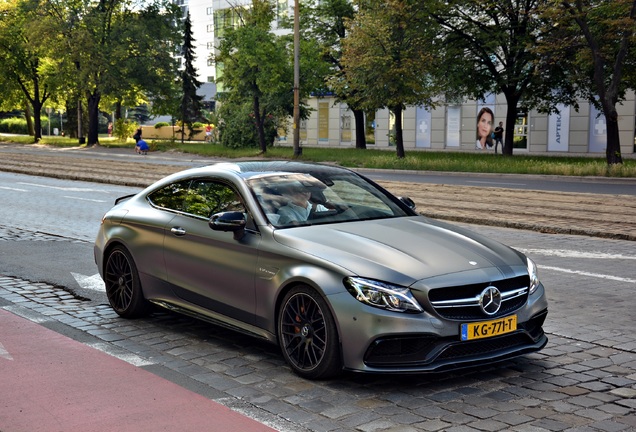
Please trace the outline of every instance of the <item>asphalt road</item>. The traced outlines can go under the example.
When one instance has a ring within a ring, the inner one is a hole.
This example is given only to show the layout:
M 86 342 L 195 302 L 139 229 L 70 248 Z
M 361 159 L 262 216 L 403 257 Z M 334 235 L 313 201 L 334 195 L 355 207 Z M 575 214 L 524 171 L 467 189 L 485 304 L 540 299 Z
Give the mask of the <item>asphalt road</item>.
M 457 174 L 435 173 L 438 183 L 423 182 L 425 173 L 377 170 L 360 170 L 371 177 L 384 176 L 377 181 L 396 195 L 411 197 L 422 214 L 435 218 L 455 221 L 534 230 L 545 232 L 564 233 L 636 240 L 636 195 L 616 194 L 616 187 L 636 190 L 636 179 L 578 178 L 563 177 L 538 179 L 532 176 L 499 177 L 472 174 L 465 179 L 471 186 L 451 185 Z M 144 187 L 165 176 L 188 167 L 213 163 L 218 161 L 180 152 L 152 153 L 147 156 L 139 156 L 126 149 L 110 149 L 102 147 L 61 149 L 37 146 L 0 145 L 0 171 L 30 174 L 65 179 L 131 186 Z M 603 193 L 581 193 L 530 189 L 538 180 L 553 187 L 569 184 L 585 189 L 603 187 Z M 522 188 L 503 187 L 511 182 Z M 406 181 L 411 176 L 417 181 Z M 401 181 L 388 180 L 396 177 Z

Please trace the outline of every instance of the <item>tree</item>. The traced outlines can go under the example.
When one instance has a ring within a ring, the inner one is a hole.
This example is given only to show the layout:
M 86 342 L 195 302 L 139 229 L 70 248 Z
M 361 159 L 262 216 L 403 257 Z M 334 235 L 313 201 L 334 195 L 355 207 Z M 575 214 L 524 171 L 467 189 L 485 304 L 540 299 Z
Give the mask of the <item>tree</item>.
M 202 96 L 197 95 L 197 91 L 201 84 L 197 79 L 197 72 L 194 66 L 195 57 L 194 50 L 194 42 L 192 30 L 192 26 L 189 11 L 184 22 L 184 39 L 182 47 L 182 54 L 184 61 L 184 66 L 181 72 L 180 78 L 182 89 L 182 94 L 180 106 L 180 119 L 182 122 L 182 127 L 181 140 L 184 141 L 185 125 L 189 127 L 189 139 L 193 134 L 193 123 L 202 118 Z
M 76 93 L 86 98 L 88 111 L 88 145 L 98 144 L 99 109 L 102 96 L 110 95 L 117 99 L 124 93 L 139 93 L 155 85 L 161 86 L 168 80 L 173 81 L 176 76 L 175 62 L 167 58 L 174 52 L 171 42 L 178 33 L 175 29 L 177 7 L 170 0 L 153 0 L 144 2 L 141 8 L 125 0 L 57 0 L 40 2 L 39 7 L 49 18 L 50 26 L 56 30 L 62 43 L 54 45 L 59 49 L 57 58 L 74 68 L 73 73 Z M 149 82 L 153 78 L 157 78 L 158 84 Z
M 15 100 L 15 90 L 19 90 L 22 94 L 22 98 L 29 105 L 25 107 L 25 118 L 36 143 L 41 139 L 41 113 L 44 105 L 55 89 L 53 77 L 57 74 L 57 63 L 51 56 L 46 44 L 41 40 L 41 35 L 36 26 L 39 19 L 38 13 L 31 2 L 20 1 L 16 2 L 3 1 L 0 5 L 0 13 L 2 17 L 0 24 L 0 51 L 3 55 L 3 60 L 0 65 L 4 91 L 8 93 L 14 91 L 13 96 Z M 30 123 L 33 116 L 33 124 Z
M 219 47 L 219 54 L 214 58 L 218 66 L 222 67 L 223 74 L 217 78 L 222 85 L 222 96 L 224 103 L 234 104 L 240 113 L 240 108 L 248 100 L 252 107 L 253 122 L 257 132 L 260 151 L 265 154 L 268 144 L 265 132 L 265 122 L 270 118 L 281 114 L 292 115 L 293 111 L 293 69 L 286 40 L 275 36 L 270 30 L 274 15 L 272 4 L 266 0 L 253 0 L 250 9 L 234 8 L 234 12 L 239 15 L 242 24 L 238 27 L 226 29 Z
M 618 119 L 616 105 L 622 101 L 628 88 L 636 88 L 636 75 L 633 70 L 636 57 L 636 0 L 554 0 L 546 10 L 545 15 L 550 21 L 554 30 L 549 37 L 541 41 L 541 53 L 549 52 L 558 59 L 558 69 L 565 71 L 568 80 L 572 85 L 568 91 L 587 100 L 599 108 L 606 117 L 607 137 L 606 157 L 608 165 L 622 164 Z M 552 72 L 556 65 L 553 61 L 550 65 Z
M 459 0 L 451 2 L 428 2 L 428 11 L 439 26 L 436 49 L 442 59 L 439 64 L 437 79 L 443 82 L 448 98 L 467 96 L 482 100 L 488 93 L 499 92 L 505 96 L 507 105 L 504 154 L 513 155 L 514 128 L 519 104 L 523 103 L 527 107 L 540 107 L 549 112 L 558 102 L 571 102 L 571 98 L 563 100 L 564 93 L 552 92 L 554 82 L 562 83 L 560 75 L 547 75 L 537 68 L 538 54 L 532 49 L 543 36 L 540 30 L 545 28 L 538 13 L 547 0 Z
M 359 13 L 348 25 L 349 33 L 343 44 L 342 63 L 344 67 L 344 79 L 331 81 L 332 85 L 340 92 L 350 95 L 355 91 L 356 99 L 354 105 L 374 110 L 386 107 L 395 115 L 396 135 L 396 151 L 398 159 L 405 157 L 402 127 L 402 113 L 407 105 L 418 105 L 433 106 L 433 98 L 438 92 L 430 78 L 430 69 L 434 63 L 428 48 L 433 37 L 430 33 L 425 17 L 421 12 L 421 3 L 415 0 L 370 0 L 359 3 Z
M 355 18 L 355 9 L 351 0 L 324 0 L 310 5 L 306 14 L 307 26 L 307 31 L 311 37 L 317 40 L 322 58 L 332 67 L 330 75 L 334 80 L 346 82 L 347 77 L 341 61 L 342 43 L 346 36 L 346 21 Z M 366 149 L 366 140 L 364 111 L 361 106 L 361 102 L 356 94 L 357 90 L 342 82 L 337 88 L 336 99 L 347 104 L 354 115 L 356 134 L 355 143 L 356 149 Z M 328 92 L 335 89 L 323 89 Z

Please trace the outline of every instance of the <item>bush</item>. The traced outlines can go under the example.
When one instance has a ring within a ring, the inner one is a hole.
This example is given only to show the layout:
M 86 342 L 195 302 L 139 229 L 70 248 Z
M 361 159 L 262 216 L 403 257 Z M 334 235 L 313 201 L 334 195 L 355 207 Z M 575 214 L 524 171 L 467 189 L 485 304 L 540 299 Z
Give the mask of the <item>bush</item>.
M 1 120 L 0 121 L 0 133 L 5 133 L 20 134 L 24 135 L 28 134 L 26 119 L 22 118 L 10 118 Z
M 220 121 L 218 125 L 219 141 L 223 146 L 230 148 L 259 148 L 259 143 L 257 131 L 252 110 L 251 104 L 239 106 L 229 103 L 225 103 L 219 109 L 219 114 Z M 273 145 L 277 134 L 277 130 L 276 123 L 270 115 L 265 123 L 265 135 L 266 143 L 268 147 Z
M 139 126 L 135 123 L 129 122 L 124 119 L 118 119 L 115 123 L 113 132 L 115 137 L 121 140 L 125 141 L 134 134 L 136 130 Z
M 155 129 L 158 129 L 162 127 L 169 126 L 171 125 L 167 122 L 159 122 L 154 125 Z

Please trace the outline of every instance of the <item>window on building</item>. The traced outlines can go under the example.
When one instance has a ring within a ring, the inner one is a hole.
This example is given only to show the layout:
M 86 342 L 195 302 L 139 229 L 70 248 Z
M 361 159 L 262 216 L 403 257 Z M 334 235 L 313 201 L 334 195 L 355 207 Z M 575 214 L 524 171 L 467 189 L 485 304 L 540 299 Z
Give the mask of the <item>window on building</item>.
M 523 107 L 517 107 L 517 115 L 515 123 L 513 146 L 514 149 L 528 149 L 528 110 Z
M 214 28 L 216 32 L 215 36 L 219 38 L 223 37 L 226 29 L 231 28 L 237 28 L 240 24 L 240 18 L 238 13 L 232 8 L 228 8 L 214 11 Z
M 287 23 L 287 27 L 289 27 L 290 21 L 290 9 L 288 0 L 278 0 L 277 2 L 276 19 L 278 28 L 286 28 L 285 24 Z
M 207 7 L 206 10 L 206 14 L 209 15 L 213 15 L 214 11 L 214 8 L 212 7 Z
M 208 50 L 214 50 L 215 47 L 214 42 L 207 42 L 207 46 L 206 44 Z
M 208 24 L 206 27 L 206 31 L 209 33 L 213 33 L 214 31 L 214 25 L 212 24 Z

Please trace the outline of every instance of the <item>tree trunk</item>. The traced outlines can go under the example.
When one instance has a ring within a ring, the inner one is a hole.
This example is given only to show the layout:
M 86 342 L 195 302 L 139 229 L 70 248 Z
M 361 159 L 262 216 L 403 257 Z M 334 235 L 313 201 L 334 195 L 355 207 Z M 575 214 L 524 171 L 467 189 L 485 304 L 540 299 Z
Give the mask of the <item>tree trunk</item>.
M 512 156 L 513 154 L 514 136 L 517 114 L 517 105 L 520 98 L 515 95 L 509 94 L 505 94 L 507 105 L 506 119 L 505 121 L 504 140 L 502 154 Z
M 257 132 L 261 153 L 266 153 L 267 149 L 265 137 L 264 126 L 263 122 L 264 122 L 263 116 L 261 116 L 260 109 L 260 101 L 258 96 L 254 96 L 253 101 L 254 117 L 255 121 L 255 125 L 257 129 Z
M 27 101 L 24 105 L 24 109 L 26 122 L 27 126 L 27 134 L 35 137 L 35 134 L 33 122 L 33 118 L 31 110 L 31 106 L 29 102 Z M 36 143 L 37 141 L 37 137 L 35 141 Z
M 395 118 L 396 142 L 396 149 L 397 157 L 401 159 L 405 157 L 405 153 L 403 140 L 402 117 L 402 106 L 396 106 L 393 111 Z
M 122 118 L 122 103 L 119 99 L 119 101 L 117 101 L 115 105 L 114 116 L 115 120 L 118 120 Z
M 355 145 L 356 149 L 366 149 L 366 127 L 365 122 L 364 111 L 360 109 L 352 109 L 354 117 L 356 133 L 355 136 Z
M 92 92 L 94 93 L 89 94 L 88 101 L 88 111 L 89 121 L 87 147 L 99 144 L 98 136 L 99 116 L 99 103 L 101 98 L 101 94 L 97 91 Z
M 33 116 L 34 122 L 33 126 L 34 136 L 34 142 L 38 142 L 41 140 L 42 136 L 41 112 L 42 105 L 38 99 L 33 99 L 32 107 L 33 109 Z
M 607 133 L 606 158 L 608 165 L 623 164 L 621 152 L 618 119 L 618 115 L 615 106 L 603 104 L 603 108 L 606 119 Z

